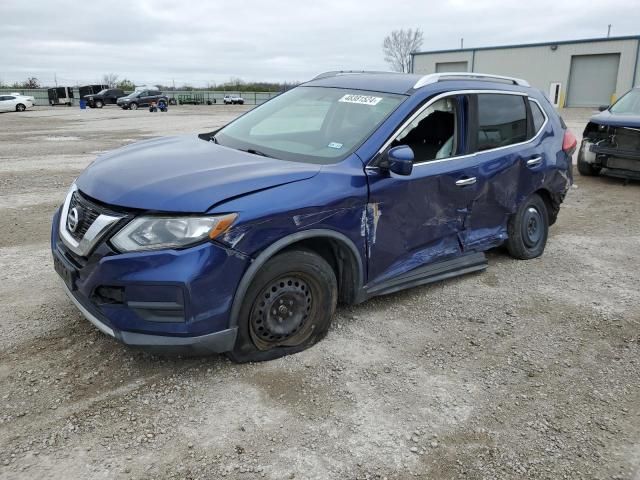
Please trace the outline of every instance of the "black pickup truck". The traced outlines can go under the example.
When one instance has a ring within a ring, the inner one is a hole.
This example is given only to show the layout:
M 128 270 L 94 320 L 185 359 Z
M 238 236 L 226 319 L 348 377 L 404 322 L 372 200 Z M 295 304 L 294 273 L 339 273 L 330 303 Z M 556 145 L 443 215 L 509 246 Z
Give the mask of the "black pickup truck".
M 124 109 L 129 109 L 134 110 L 140 107 L 148 106 L 154 101 L 157 105 L 163 100 L 167 106 L 169 103 L 168 97 L 157 90 L 139 90 L 141 91 L 136 91 L 126 96 L 122 97 L 117 100 L 117 105 Z
M 95 94 L 89 94 L 82 97 L 87 103 L 90 108 L 101 108 L 105 105 L 113 105 L 117 104 L 118 98 L 126 96 L 122 89 L 104 89 Z

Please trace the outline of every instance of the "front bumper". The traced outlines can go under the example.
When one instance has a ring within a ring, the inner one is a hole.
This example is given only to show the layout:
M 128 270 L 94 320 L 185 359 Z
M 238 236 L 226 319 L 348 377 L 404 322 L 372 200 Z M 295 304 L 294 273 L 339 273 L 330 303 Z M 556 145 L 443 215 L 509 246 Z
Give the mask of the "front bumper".
M 90 311 L 91 306 L 85 306 L 82 300 L 75 295 L 63 281 L 62 285 L 67 295 L 86 319 L 102 332 L 128 345 L 143 347 L 178 347 L 191 349 L 195 352 L 210 353 L 222 353 L 231 350 L 234 346 L 237 334 L 237 327 L 194 337 L 182 337 L 155 335 L 144 334 L 115 329 L 108 326 L 97 314 Z
M 73 254 L 59 237 L 59 209 L 54 216 L 52 228 L 51 247 L 55 264 L 64 264 L 73 275 L 61 276 L 66 293 L 83 315 L 100 330 L 126 344 L 145 347 L 178 347 L 205 352 L 223 352 L 232 349 L 235 342 L 236 328 L 229 328 L 229 314 L 237 286 L 249 263 L 249 257 L 210 242 L 181 250 L 162 250 L 122 254 L 115 251 L 104 240 L 85 258 Z
M 600 174 L 619 178 L 640 180 L 640 150 L 636 150 L 625 148 L 617 148 L 609 143 L 604 141 L 593 143 L 587 139 L 583 139 L 579 154 L 579 160 L 592 165 L 600 169 Z

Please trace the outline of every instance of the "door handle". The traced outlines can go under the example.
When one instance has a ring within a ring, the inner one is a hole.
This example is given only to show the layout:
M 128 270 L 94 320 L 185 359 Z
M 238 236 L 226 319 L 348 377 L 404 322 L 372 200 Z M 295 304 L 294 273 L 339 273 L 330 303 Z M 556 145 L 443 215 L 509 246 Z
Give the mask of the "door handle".
M 456 186 L 457 186 L 461 187 L 475 184 L 477 180 L 476 177 L 470 177 L 468 178 L 460 179 L 455 182 Z
M 542 158 L 541 156 L 537 156 L 527 160 L 526 165 L 529 167 L 533 167 L 538 166 L 542 164 Z

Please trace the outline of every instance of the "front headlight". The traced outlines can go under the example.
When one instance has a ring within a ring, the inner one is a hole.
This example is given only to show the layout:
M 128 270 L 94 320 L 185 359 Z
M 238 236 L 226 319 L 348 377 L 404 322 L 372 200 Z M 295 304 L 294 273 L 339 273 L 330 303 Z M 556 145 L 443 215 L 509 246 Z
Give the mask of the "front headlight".
M 126 252 L 172 248 L 180 248 L 195 244 L 207 239 L 213 239 L 227 230 L 236 218 L 238 214 L 228 214 L 219 216 L 186 217 L 171 217 L 149 216 L 139 217 L 133 220 L 128 224 L 111 239 L 111 243 L 121 252 Z

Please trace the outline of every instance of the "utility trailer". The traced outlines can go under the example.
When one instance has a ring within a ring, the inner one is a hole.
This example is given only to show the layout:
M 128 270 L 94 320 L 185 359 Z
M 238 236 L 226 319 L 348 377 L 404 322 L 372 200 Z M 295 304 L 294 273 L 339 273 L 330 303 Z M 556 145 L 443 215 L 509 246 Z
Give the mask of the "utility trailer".
M 179 94 L 178 97 L 178 102 L 180 105 L 189 104 L 196 105 L 200 104 L 204 104 L 205 102 L 204 94 Z
M 107 89 L 110 87 L 108 85 L 100 84 L 95 84 L 91 85 L 79 86 L 79 96 L 82 100 L 83 96 L 96 94 L 105 89 Z
M 48 98 L 50 105 L 54 106 L 57 105 L 64 105 L 71 106 L 73 103 L 74 95 L 72 87 L 57 87 L 53 88 L 48 88 Z

